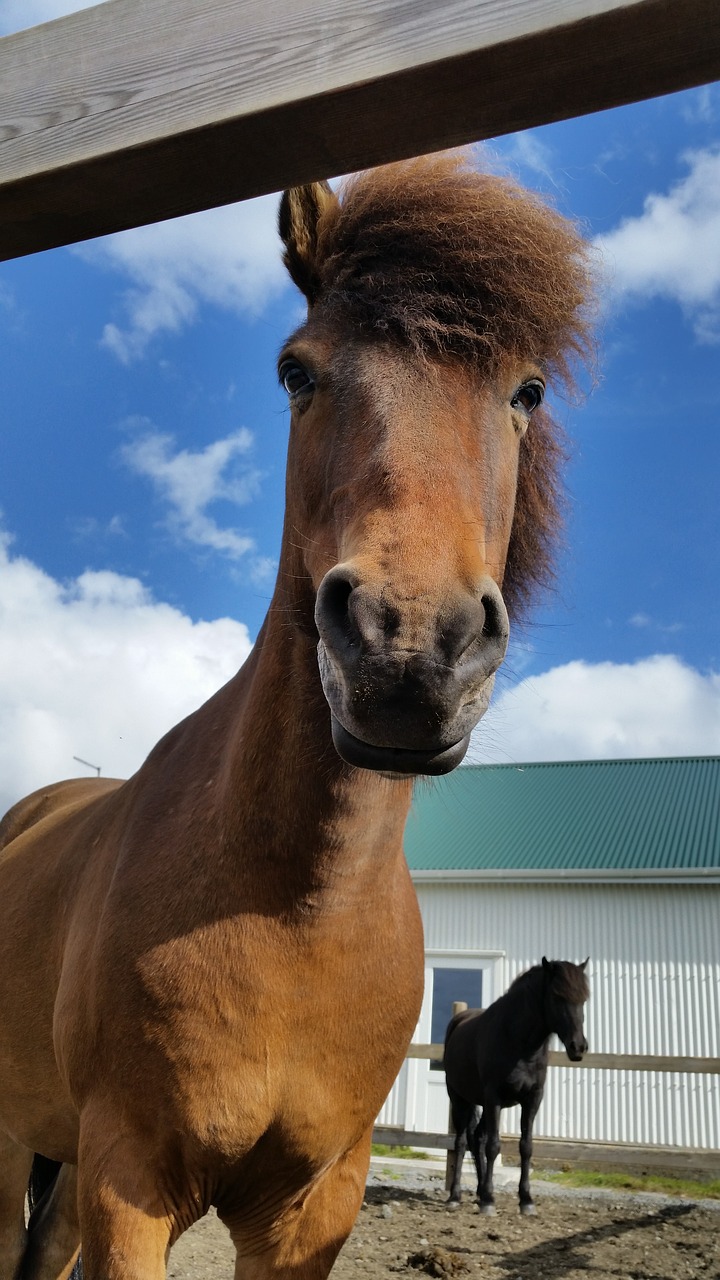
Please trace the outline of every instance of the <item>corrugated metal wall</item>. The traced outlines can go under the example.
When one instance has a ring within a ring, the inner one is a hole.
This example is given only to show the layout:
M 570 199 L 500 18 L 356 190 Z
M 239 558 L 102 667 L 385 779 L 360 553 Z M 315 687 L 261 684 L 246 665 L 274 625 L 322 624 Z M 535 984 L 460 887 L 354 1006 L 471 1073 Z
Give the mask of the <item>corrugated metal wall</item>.
M 694 885 L 448 884 L 418 885 L 427 953 L 504 951 L 502 988 L 543 956 L 579 961 L 590 955 L 591 998 L 587 1008 L 586 1031 L 591 1051 L 720 1057 L 720 885 Z M 559 1069 L 550 1070 L 547 1089 L 535 1129 L 536 1135 L 720 1149 L 720 1081 L 717 1076 Z M 412 1064 L 387 1101 L 381 1121 L 419 1128 Z M 503 1131 L 517 1131 L 517 1108 L 503 1113 Z

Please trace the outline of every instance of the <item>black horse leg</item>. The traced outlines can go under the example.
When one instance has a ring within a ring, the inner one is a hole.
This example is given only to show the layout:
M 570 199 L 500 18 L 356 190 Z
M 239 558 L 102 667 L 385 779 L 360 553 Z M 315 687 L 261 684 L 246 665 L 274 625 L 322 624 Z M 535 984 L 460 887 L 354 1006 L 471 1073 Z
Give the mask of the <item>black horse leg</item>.
M 448 1203 L 460 1203 L 461 1197 L 461 1183 L 463 1162 L 467 1147 L 467 1131 L 475 1113 L 475 1108 L 466 1102 L 453 1092 L 450 1096 L 453 1126 L 455 1130 L 455 1142 L 454 1147 L 455 1161 Z
M 485 1147 L 484 1176 L 478 1190 L 478 1199 L 481 1214 L 495 1214 L 495 1208 L 493 1190 L 493 1174 L 494 1164 L 500 1149 L 499 1128 L 500 1106 L 486 1104 L 483 1109 L 483 1118 L 482 1123 L 485 1136 Z
M 486 1164 L 485 1155 L 485 1145 L 486 1137 L 481 1110 L 476 1109 L 470 1126 L 468 1130 L 468 1141 L 475 1165 L 477 1177 L 477 1198 L 479 1199 L 482 1185 L 484 1181 Z
M 519 1146 L 521 1165 L 519 1188 L 519 1201 L 521 1214 L 530 1215 L 535 1213 L 535 1206 L 530 1191 L 529 1175 L 533 1147 L 532 1134 L 533 1125 L 540 1101 L 534 1098 L 530 1101 L 523 1101 L 521 1105 L 521 1134 Z

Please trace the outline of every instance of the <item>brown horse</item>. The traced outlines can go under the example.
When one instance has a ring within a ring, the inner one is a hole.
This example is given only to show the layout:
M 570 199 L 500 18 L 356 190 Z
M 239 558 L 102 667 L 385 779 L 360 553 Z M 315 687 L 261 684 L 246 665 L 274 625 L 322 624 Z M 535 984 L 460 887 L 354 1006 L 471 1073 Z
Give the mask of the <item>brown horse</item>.
M 235 678 L 163 739 L 130 781 L 76 780 L 49 787 L 14 807 L 0 829 L 0 1245 L 2 1279 L 53 1280 L 68 1275 L 80 1244 L 88 1280 L 156 1280 L 164 1274 L 168 1247 L 213 1204 L 231 1233 L 245 1280 L 321 1280 L 329 1271 L 362 1203 L 372 1124 L 402 1061 L 420 1009 L 423 967 L 422 927 L 401 846 L 414 774 L 447 772 L 461 760 L 506 650 L 509 615 L 545 576 L 556 511 L 557 436 L 540 405 L 545 387 L 585 345 L 586 254 L 574 228 L 509 182 L 478 174 L 456 157 L 391 166 L 350 181 L 340 201 L 324 183 L 286 192 L 279 217 L 287 267 L 308 300 L 308 318 L 280 353 L 279 372 L 292 408 L 285 525 L 276 591 L 253 653 Z M 63 1166 L 25 1231 L 22 1204 L 34 1153 Z

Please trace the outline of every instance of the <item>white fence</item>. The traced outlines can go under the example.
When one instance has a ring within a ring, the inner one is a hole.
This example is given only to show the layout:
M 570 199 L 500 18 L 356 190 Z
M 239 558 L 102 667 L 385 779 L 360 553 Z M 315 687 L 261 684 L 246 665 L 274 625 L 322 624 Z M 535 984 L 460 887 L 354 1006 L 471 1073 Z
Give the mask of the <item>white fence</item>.
M 610 1142 L 593 1139 L 535 1137 L 534 1145 L 534 1163 L 548 1167 L 571 1164 L 587 1168 L 621 1169 L 638 1172 L 659 1171 L 687 1176 L 720 1177 L 720 1149 L 681 1147 L 665 1143 L 661 1136 L 653 1145 L 619 1141 Z M 681 1081 L 684 1092 L 692 1087 L 692 1082 L 711 1076 L 720 1078 L 720 1059 L 700 1057 L 675 1058 L 651 1055 L 586 1054 L 582 1062 L 570 1064 L 564 1053 L 550 1052 L 548 1081 L 570 1073 L 584 1072 L 590 1089 L 598 1073 L 608 1073 L 619 1089 L 622 1079 L 642 1071 L 646 1079 L 665 1078 Z M 448 1178 L 450 1177 L 454 1139 L 449 1123 L 447 1132 L 424 1132 L 379 1122 L 374 1131 L 374 1142 L 391 1145 L 410 1145 L 421 1149 L 434 1147 L 448 1152 Z M 412 1044 L 408 1052 L 408 1060 L 442 1061 L 443 1046 L 437 1044 Z M 514 1113 L 509 1109 L 503 1112 L 502 1152 L 504 1158 L 513 1164 L 517 1155 L 517 1133 L 509 1134 L 506 1118 Z

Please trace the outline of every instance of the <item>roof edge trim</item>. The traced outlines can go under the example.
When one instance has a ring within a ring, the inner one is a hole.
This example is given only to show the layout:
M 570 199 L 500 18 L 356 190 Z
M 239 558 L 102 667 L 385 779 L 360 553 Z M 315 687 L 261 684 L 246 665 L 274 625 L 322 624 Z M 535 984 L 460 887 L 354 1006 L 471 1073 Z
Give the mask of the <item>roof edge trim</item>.
M 555 882 L 562 880 L 575 884 L 582 883 L 690 883 L 720 883 L 720 867 L 712 868 L 663 868 L 605 869 L 563 868 L 533 869 L 478 869 L 418 870 L 410 868 L 411 880 L 418 883 L 439 882 L 448 883 L 495 882 Z

